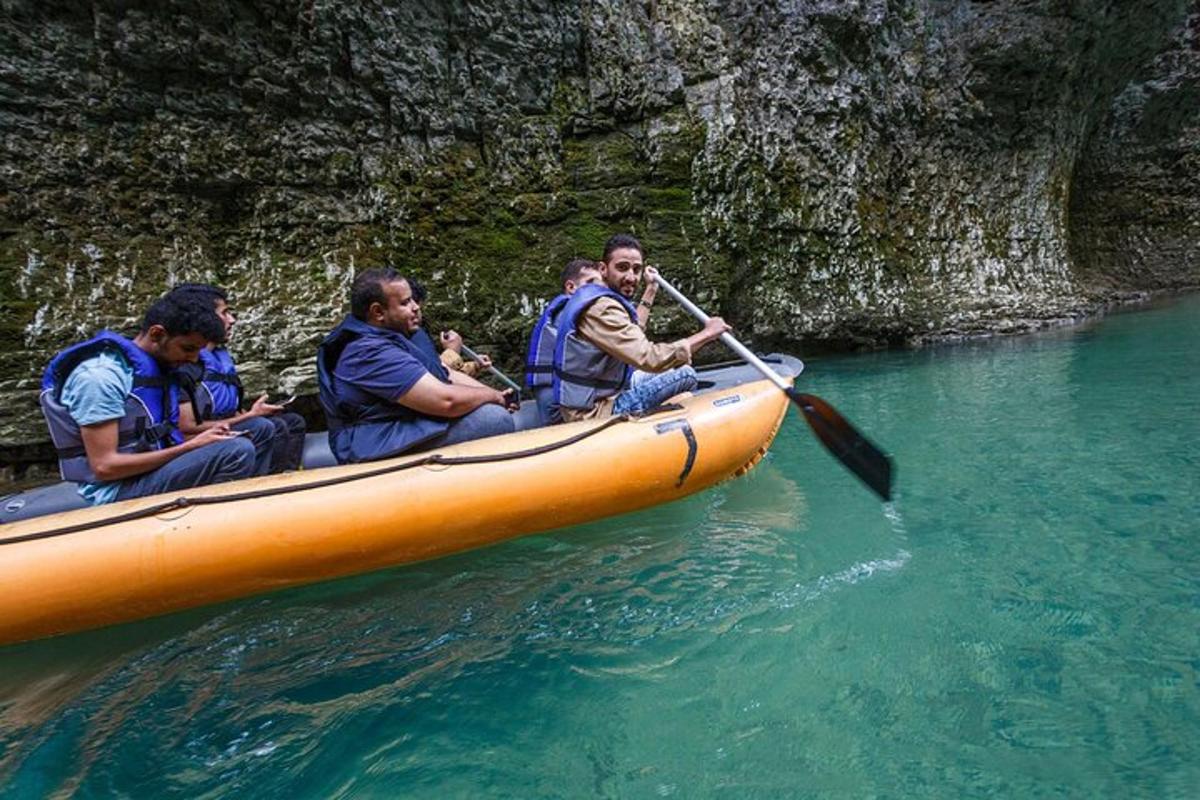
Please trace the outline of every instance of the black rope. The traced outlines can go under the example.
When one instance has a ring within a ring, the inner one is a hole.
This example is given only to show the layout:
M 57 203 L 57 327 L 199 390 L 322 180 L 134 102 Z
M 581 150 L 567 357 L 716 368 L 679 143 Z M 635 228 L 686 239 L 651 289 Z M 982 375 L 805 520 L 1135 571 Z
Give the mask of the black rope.
M 256 499 L 333 486 L 373 478 L 422 466 L 437 465 L 451 466 L 500 462 L 535 456 L 575 444 L 615 425 L 630 419 L 628 415 L 610 417 L 603 424 L 562 440 L 526 450 L 475 456 L 445 456 L 436 453 L 422 458 L 358 474 L 337 477 L 303 484 L 251 491 L 221 496 L 180 497 L 142 509 L 106 518 L 100 521 L 78 524 L 4 539 L 0 539 L 0 546 L 56 537 L 140 519 L 188 507 Z M 679 409 L 673 405 L 650 410 L 649 414 Z

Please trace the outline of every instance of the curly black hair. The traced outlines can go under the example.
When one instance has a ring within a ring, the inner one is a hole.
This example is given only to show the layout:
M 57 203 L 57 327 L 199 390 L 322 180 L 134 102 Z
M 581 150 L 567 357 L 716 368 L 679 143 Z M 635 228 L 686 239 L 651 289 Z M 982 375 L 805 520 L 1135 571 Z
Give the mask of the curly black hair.
M 170 336 L 185 335 L 199 332 L 208 342 L 222 343 L 225 338 L 225 326 L 214 310 L 212 295 L 198 292 L 178 292 L 172 291 L 155 301 L 146 312 L 142 322 L 141 331 L 145 333 L 152 325 L 161 325 Z

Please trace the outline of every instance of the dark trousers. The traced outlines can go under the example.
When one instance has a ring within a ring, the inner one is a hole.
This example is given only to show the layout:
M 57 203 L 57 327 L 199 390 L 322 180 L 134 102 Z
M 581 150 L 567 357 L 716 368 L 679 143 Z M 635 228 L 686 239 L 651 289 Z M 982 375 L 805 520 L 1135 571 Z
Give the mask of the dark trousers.
M 277 472 L 300 469 L 303 453 L 306 430 L 306 423 L 302 416 L 293 412 L 283 412 L 262 418 L 273 424 L 274 432 L 271 465 L 271 472 Z
M 260 476 L 272 471 L 272 460 L 275 443 L 275 426 L 270 422 L 268 417 L 253 417 L 237 423 L 230 427 L 234 430 L 244 431 L 248 434 L 244 438 L 249 439 L 254 446 L 255 452 L 255 465 L 253 475 Z
M 494 404 L 484 404 L 463 416 L 452 421 L 445 432 L 422 444 L 411 452 L 429 450 L 438 447 L 514 432 L 515 426 L 513 415 L 501 406 Z

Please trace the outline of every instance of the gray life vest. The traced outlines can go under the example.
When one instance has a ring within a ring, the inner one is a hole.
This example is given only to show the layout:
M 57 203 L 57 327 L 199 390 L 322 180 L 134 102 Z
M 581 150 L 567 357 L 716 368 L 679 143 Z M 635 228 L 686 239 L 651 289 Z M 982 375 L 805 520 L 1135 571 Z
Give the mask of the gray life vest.
M 618 300 L 628 313 L 632 324 L 637 325 L 636 307 L 623 296 L 604 286 L 588 285 L 576 291 L 561 313 L 554 359 L 553 383 L 555 404 L 559 407 L 581 410 L 592 409 L 600 400 L 616 395 L 627 386 L 631 368 L 622 361 L 610 355 L 578 335 L 577 324 L 580 317 L 600 297 L 610 297 Z
M 132 392 L 125 399 L 124 415 L 118 420 L 118 452 L 142 452 L 171 446 L 183 441 L 178 429 L 178 388 L 152 357 L 123 336 L 105 330 L 90 340 L 71 346 L 54 357 L 44 373 L 40 402 L 59 461 L 60 472 L 64 480 L 91 484 L 98 481 L 88 462 L 79 426 L 61 400 L 62 388 L 71 372 L 83 361 L 105 351 L 120 352 L 134 371 Z

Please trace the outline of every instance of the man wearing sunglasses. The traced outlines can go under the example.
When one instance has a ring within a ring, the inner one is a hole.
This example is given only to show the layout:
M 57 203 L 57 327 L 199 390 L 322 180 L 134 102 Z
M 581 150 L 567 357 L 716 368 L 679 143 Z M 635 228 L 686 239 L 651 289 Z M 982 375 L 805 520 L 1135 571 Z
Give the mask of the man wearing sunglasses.
M 695 388 L 698 376 L 690 365 L 693 352 L 731 329 L 720 317 L 712 317 L 700 331 L 686 338 L 667 343 L 650 342 L 643 329 L 655 297 L 654 270 L 646 270 L 641 242 L 629 234 L 616 234 L 606 242 L 601 270 L 602 285 L 580 287 L 562 311 L 554 359 L 554 399 L 564 422 L 621 414 L 642 414 L 675 395 Z M 637 307 L 631 302 L 644 273 L 650 284 Z

